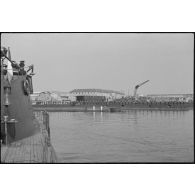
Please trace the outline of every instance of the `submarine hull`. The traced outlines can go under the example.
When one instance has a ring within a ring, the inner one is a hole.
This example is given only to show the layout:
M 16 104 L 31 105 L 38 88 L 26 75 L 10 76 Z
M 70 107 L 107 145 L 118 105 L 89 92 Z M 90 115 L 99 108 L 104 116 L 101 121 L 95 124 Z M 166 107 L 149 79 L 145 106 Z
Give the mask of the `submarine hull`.
M 23 87 L 23 83 L 26 79 L 26 76 L 21 75 L 17 75 L 13 76 L 10 86 L 9 101 L 9 105 L 5 107 L 5 95 L 4 86 L 8 85 L 7 84 L 7 82 L 3 77 L 3 75 L 1 75 L 1 119 L 2 121 L 4 116 L 8 116 L 7 129 L 8 133 L 7 134 L 7 138 L 9 143 L 28 137 L 33 135 L 40 131 L 41 130 L 37 127 L 35 118 L 33 113 L 33 109 L 29 95 L 25 95 Z M 5 123 L 1 123 L 1 129 L 5 129 Z M 8 122 L 14 120 L 16 122 Z

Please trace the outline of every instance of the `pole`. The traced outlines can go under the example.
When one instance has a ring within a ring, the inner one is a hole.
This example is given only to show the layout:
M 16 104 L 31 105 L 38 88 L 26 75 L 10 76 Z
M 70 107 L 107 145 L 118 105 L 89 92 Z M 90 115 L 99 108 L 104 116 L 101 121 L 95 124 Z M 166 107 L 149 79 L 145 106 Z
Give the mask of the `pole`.
M 6 146 L 8 143 L 8 135 L 7 122 L 8 116 L 4 116 L 5 130 L 5 136 L 6 134 L 5 142 Z

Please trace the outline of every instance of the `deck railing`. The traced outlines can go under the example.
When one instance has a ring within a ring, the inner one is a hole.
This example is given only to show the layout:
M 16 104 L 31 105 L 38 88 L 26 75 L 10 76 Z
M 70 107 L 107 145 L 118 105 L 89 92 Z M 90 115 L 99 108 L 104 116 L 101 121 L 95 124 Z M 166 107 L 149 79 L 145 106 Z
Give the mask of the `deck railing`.
M 48 138 L 50 139 L 50 133 L 49 118 L 49 113 L 43 110 L 44 111 L 34 112 L 35 119 L 36 117 L 38 121 L 43 124 L 44 128 L 48 134 Z

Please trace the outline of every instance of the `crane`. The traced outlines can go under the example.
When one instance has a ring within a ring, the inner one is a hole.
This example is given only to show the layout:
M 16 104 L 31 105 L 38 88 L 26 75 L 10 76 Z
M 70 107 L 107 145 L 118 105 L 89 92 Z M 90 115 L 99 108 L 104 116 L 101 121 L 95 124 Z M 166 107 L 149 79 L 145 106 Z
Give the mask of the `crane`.
M 145 81 L 135 86 L 134 93 L 134 97 L 136 97 L 138 88 L 148 82 L 150 81 L 148 80 Z

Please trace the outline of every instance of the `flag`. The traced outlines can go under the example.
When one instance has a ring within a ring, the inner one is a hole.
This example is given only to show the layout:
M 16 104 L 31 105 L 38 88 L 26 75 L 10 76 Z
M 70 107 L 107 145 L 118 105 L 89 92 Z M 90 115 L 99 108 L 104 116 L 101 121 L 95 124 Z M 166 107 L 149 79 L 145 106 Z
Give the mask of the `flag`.
M 11 55 L 10 50 L 8 47 L 8 51 L 7 58 L 8 56 L 9 60 L 7 60 L 7 78 L 9 82 L 10 84 L 13 76 L 13 70 L 11 60 Z

